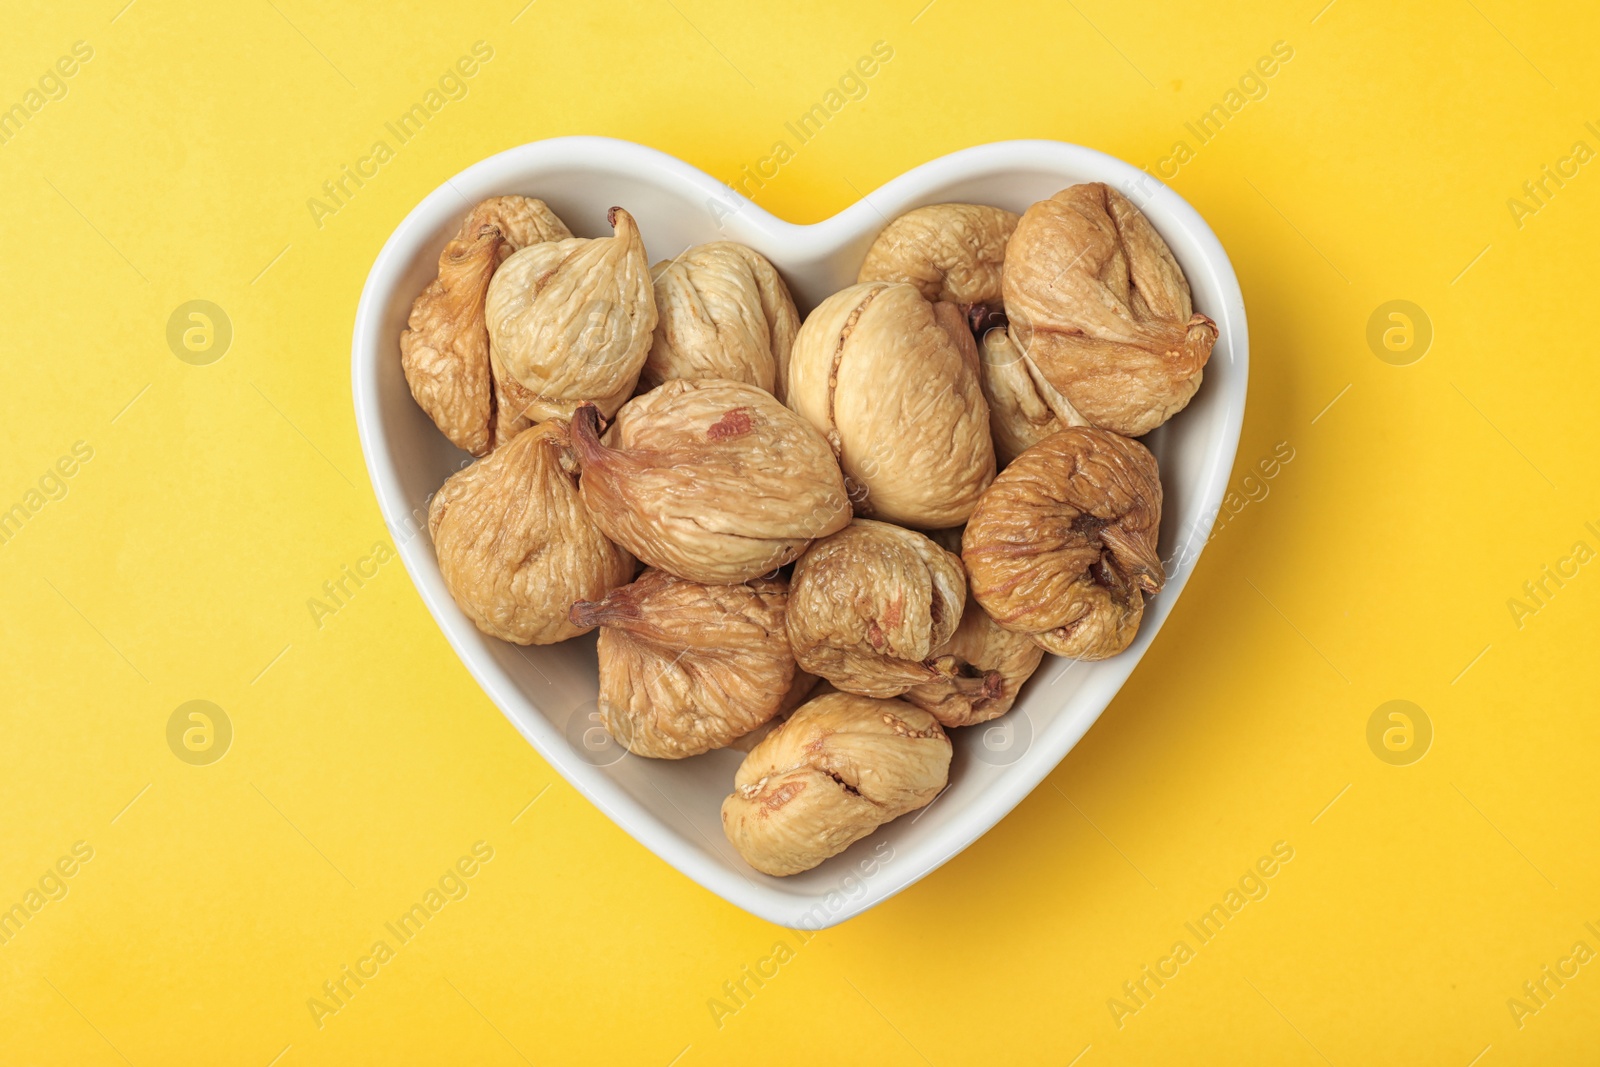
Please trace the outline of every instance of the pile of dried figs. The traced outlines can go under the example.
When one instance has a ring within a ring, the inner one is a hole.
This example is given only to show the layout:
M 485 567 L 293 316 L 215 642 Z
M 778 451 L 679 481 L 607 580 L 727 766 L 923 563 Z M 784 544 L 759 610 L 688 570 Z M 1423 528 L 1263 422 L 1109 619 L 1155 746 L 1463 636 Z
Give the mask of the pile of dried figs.
M 1166 244 L 1134 204 L 1105 184 L 1079 184 L 1016 213 L 976 204 L 922 206 L 890 222 L 868 251 L 857 280 L 800 318 L 783 278 L 759 252 L 727 241 L 700 245 L 652 268 L 634 218 L 613 207 L 610 237 L 579 238 L 540 200 L 508 195 L 477 204 L 440 256 L 438 275 L 415 300 L 399 350 L 412 395 L 452 443 L 477 456 L 432 497 L 428 522 L 443 578 L 459 606 L 484 633 L 517 644 L 553 644 L 598 628 L 599 709 L 608 732 L 634 755 L 674 760 L 733 745 L 746 753 L 720 813 L 727 837 L 753 868 L 777 876 L 805 871 L 939 794 L 947 784 L 953 748 L 947 731 L 1005 715 L 1045 654 L 1100 660 L 1125 650 L 1165 576 L 1156 548 L 1163 496 L 1155 458 L 1137 439 L 1182 410 L 1197 390 L 1218 329 L 1192 306 L 1188 283 Z

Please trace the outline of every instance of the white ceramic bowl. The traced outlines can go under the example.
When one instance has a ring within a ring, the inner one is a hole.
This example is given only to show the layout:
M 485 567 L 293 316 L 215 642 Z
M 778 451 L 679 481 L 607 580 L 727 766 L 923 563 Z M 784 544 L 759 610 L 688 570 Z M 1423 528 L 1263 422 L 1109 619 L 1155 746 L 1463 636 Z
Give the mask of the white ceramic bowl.
M 568 137 L 515 147 L 470 167 L 431 193 L 399 225 L 375 261 L 361 296 L 353 335 L 353 392 L 359 436 L 382 513 L 421 597 L 467 668 L 512 723 L 570 783 L 646 847 L 704 887 L 756 915 L 791 928 L 818 929 L 857 915 L 909 886 L 954 856 L 1008 813 L 1051 771 L 1095 721 L 1142 657 L 1184 587 L 1217 513 L 1234 460 L 1245 404 L 1248 349 L 1243 299 L 1228 257 L 1207 224 L 1182 198 L 1146 173 L 1095 150 L 1051 141 L 1013 141 L 974 147 L 918 166 L 827 221 L 800 227 L 776 218 L 699 170 L 673 157 L 633 143 L 597 137 Z M 596 719 L 597 669 L 593 635 L 555 646 L 523 649 L 485 636 L 457 609 L 441 579 L 426 529 L 427 499 L 468 457 L 449 444 L 412 400 L 399 365 L 398 340 L 414 297 L 436 273 L 437 256 L 471 205 L 492 195 L 523 194 L 542 198 L 581 236 L 609 236 L 604 213 L 621 204 L 637 218 L 652 262 L 674 256 L 689 245 L 722 238 L 742 242 L 765 254 L 785 276 L 802 313 L 853 280 L 869 243 L 888 220 L 919 205 L 953 201 L 987 203 L 1019 211 L 1060 189 L 1084 181 L 1103 181 L 1121 190 L 1146 212 L 1187 274 L 1196 307 L 1216 320 L 1220 334 L 1197 397 L 1175 420 L 1144 439 L 1159 459 L 1165 498 L 1161 543 L 1169 583 L 1150 603 L 1132 648 L 1107 662 L 1075 663 L 1048 657 L 1009 715 L 990 724 L 952 731 L 955 745 L 949 788 L 931 806 L 888 825 L 813 871 L 782 880 L 761 874 L 744 864 L 723 836 L 718 812 L 742 755 L 729 749 L 682 761 L 651 760 L 628 755 L 607 740 Z

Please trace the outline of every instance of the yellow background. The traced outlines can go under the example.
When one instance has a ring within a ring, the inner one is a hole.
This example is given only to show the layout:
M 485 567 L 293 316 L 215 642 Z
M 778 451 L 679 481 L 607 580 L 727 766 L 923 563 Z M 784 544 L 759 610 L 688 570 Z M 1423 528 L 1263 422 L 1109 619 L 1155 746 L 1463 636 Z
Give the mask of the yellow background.
M 1600 963 L 1591 962 L 1519 1027 L 1506 1002 L 1600 927 L 1595 644 L 1600 565 L 1585 566 L 1519 626 L 1507 602 L 1600 525 L 1594 333 L 1600 170 L 1590 162 L 1519 226 L 1506 202 L 1600 125 L 1594 13 L 1577 1 L 1529 9 L 1505 0 L 1144 5 L 855 0 L 817 5 L 648 0 L 625 6 L 555 0 L 376 5 L 99 0 L 8 8 L 0 47 L 0 107 L 10 107 L 79 39 L 95 54 L 0 152 L 0 507 L 17 502 L 80 439 L 95 455 L 0 551 L 0 907 L 19 901 L 77 840 L 95 854 L 0 952 L 0 1063 L 17 1064 L 681 1063 L 1554 1064 L 1593 1062 L 1600 1024 Z M 513 144 L 577 132 L 633 138 L 728 179 L 755 161 L 879 39 L 895 58 L 756 198 L 784 218 L 817 221 L 909 167 L 973 143 L 1028 136 L 1076 141 L 1152 167 L 1279 40 L 1295 54 L 1171 182 L 1216 228 L 1240 275 L 1253 331 L 1249 408 L 1233 484 L 1284 441 L 1295 456 L 1216 537 L 1152 651 L 1095 728 L 1026 803 L 958 859 L 894 901 L 804 944 L 700 890 L 611 825 L 514 733 L 448 649 L 396 561 L 318 628 L 305 602 L 386 537 L 364 472 L 349 397 L 349 337 L 359 289 L 383 239 L 419 198 L 462 167 Z M 320 1030 L 306 1004 L 478 840 L 495 852 L 455 901 Z M 305 204 L 479 39 L 495 58 L 336 215 L 315 226 Z M 1270 887 L 1120 1028 L 1108 1005 L 1279 840 L 1295 850 Z M 231 750 L 209 767 L 180 762 L 165 741 L 168 716 L 194 698 L 216 702 L 234 725 Z M 221 361 L 193 367 L 167 347 L 167 317 L 194 298 L 225 308 L 235 336 Z M 1368 749 L 1368 717 L 1395 698 L 1421 706 L 1435 734 L 1421 762 L 1393 767 Z M 1424 308 L 1435 337 L 1421 361 L 1395 367 L 1368 348 L 1368 317 L 1393 298 Z M 796 949 L 775 978 L 719 1026 L 707 1003 L 783 940 Z

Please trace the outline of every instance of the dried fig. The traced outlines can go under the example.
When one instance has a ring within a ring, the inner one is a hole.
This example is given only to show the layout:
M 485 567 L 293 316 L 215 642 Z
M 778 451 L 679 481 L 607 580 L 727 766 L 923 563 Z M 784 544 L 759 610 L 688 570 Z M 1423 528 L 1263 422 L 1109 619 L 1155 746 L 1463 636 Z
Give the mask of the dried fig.
M 1023 683 L 1034 673 L 1044 656 L 1043 648 L 1029 635 L 1010 632 L 998 626 L 970 596 L 953 637 L 936 651 L 934 657 L 942 669 L 953 670 L 954 674 L 913 686 L 902 695 L 905 700 L 930 712 L 945 727 L 959 727 L 984 722 L 1004 714 L 1011 708 Z
M 978 302 L 998 304 L 1002 298 L 1001 280 L 1007 242 L 1018 223 L 1019 216 L 1003 209 L 973 204 L 949 203 L 920 207 L 896 218 L 880 233 L 868 251 L 857 278 L 858 282 L 877 281 L 904 282 L 914 285 L 926 300 L 952 302 L 965 307 Z
M 789 356 L 800 323 L 796 308 L 785 284 L 772 264 L 753 249 L 731 242 L 716 242 L 691 248 L 676 259 L 658 264 L 651 270 L 658 316 L 653 341 L 640 378 L 640 390 L 649 390 L 669 379 L 723 378 L 753 384 L 783 399 Z
M 790 363 L 788 404 L 826 435 L 842 467 L 861 514 L 914 527 L 934 529 L 963 523 L 996 470 L 987 409 L 970 334 L 957 307 L 947 302 L 931 303 L 906 283 L 871 282 L 854 285 L 828 298 L 807 317 L 797 337 Z
M 1219 335 L 1213 320 L 1193 310 L 1188 282 L 1163 239 L 1140 211 L 1120 193 L 1101 183 L 1074 186 L 1028 208 L 1008 243 L 1003 283 L 1005 307 L 1016 342 L 1041 373 L 1091 424 L 1129 436 L 1139 436 L 1160 425 L 1187 404 L 1200 385 L 1203 368 Z
M 736 773 L 734 791 L 722 804 L 721 817 L 727 837 L 751 867 L 770 875 L 787 876 L 811 869 L 895 818 L 930 803 L 947 784 L 952 750 L 950 742 L 933 715 L 898 700 L 882 700 L 845 693 L 830 693 L 810 700 L 750 752 Z
M 1077 426 L 1059 432 L 1020 455 L 987 489 L 964 533 L 962 558 L 967 568 L 973 596 L 998 625 L 1013 632 L 1029 634 L 1048 652 L 1083 659 L 1104 659 L 1125 649 L 1135 636 L 1143 611 L 1143 593 L 1156 594 L 1165 581 L 1157 546 L 1162 496 L 1156 461 L 1143 444 L 1104 430 Z
M 794 570 L 787 622 L 790 644 L 802 669 L 825 678 L 841 690 L 879 698 L 897 696 L 916 684 L 954 675 L 953 663 L 936 664 L 934 654 L 956 632 L 966 594 L 965 574 L 959 558 L 921 534 L 882 522 L 857 519 L 844 529 L 814 543 L 799 559 Z
M 486 294 L 495 268 L 511 253 L 530 244 L 571 238 L 570 231 L 542 201 L 520 196 L 504 196 L 483 201 L 472 210 L 439 257 L 439 274 L 414 301 L 400 344 L 402 367 L 414 398 L 453 444 L 479 457 L 510 436 L 497 435 L 485 311 Z
M 811 426 L 758 387 L 733 381 L 675 379 L 625 404 L 602 443 L 593 404 L 578 409 L 572 435 L 583 468 L 581 495 L 601 529 L 648 564 L 689 580 L 716 583 L 741 583 L 792 561 L 813 539 L 836 531 L 849 522 L 851 511 L 841 473 L 825 441 Z
M 1021 352 L 1008 331 L 1006 317 L 995 305 L 977 304 L 969 310 L 969 321 L 978 340 L 981 362 L 983 391 L 990 410 L 991 424 L 998 466 L 1002 469 L 1023 451 L 1066 426 L 1084 425 L 1088 422 L 1039 373 Z
M 635 755 L 673 759 L 687 757 L 724 746 L 780 713 L 796 672 L 783 623 L 789 587 L 783 580 L 757 579 L 740 585 L 705 585 L 648 568 L 634 583 L 616 589 L 600 600 L 575 602 L 570 611 L 571 622 L 585 628 L 599 626 L 600 715 L 609 733 Z
M 476 225 L 492 225 L 504 236 L 504 244 L 499 253 L 502 262 L 514 252 L 530 245 L 571 238 L 572 234 L 563 221 L 542 200 L 516 195 L 488 198 L 478 204 L 469 215 L 463 226 L 463 231 Z
M 484 633 L 518 644 L 551 644 L 586 632 L 590 627 L 569 622 L 568 610 L 575 601 L 597 599 L 631 579 L 635 563 L 630 555 L 607 539 L 590 517 L 577 491 L 577 466 L 564 421 L 550 420 L 525 430 L 486 457 L 451 476 L 432 499 L 428 527 L 436 549 L 441 575 L 457 604 Z
M 593 402 L 608 419 L 632 393 L 649 347 L 657 316 L 644 246 L 633 218 L 621 208 L 612 208 L 607 216 L 615 231 L 611 238 L 591 239 L 573 238 L 532 245 L 511 255 L 492 276 L 486 303 L 492 365 L 504 398 L 514 413 L 534 420 L 570 416 L 581 402 Z

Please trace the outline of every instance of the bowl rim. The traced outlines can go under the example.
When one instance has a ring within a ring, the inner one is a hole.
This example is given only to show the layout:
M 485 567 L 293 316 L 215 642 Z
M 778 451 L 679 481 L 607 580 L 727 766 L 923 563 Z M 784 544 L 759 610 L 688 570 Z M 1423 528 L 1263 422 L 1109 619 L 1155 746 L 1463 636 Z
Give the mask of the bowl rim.
M 503 714 L 561 776 L 633 838 L 699 885 L 752 914 L 789 928 L 815 930 L 840 923 L 881 903 L 933 872 L 998 823 L 1054 770 L 1103 712 L 1136 667 L 1187 583 L 1214 525 L 1237 453 L 1248 385 L 1248 330 L 1239 283 L 1224 247 L 1201 215 L 1176 192 L 1144 170 L 1095 149 L 1053 140 L 1010 140 L 977 145 L 922 163 L 874 189 L 840 212 L 811 225 L 788 223 L 684 160 L 648 146 L 609 137 L 569 136 L 521 144 L 478 161 L 439 185 L 413 208 L 386 239 L 363 284 L 352 332 L 352 398 L 362 453 L 384 522 L 420 596 L 462 663 Z M 718 220 L 735 219 L 731 240 L 750 230 L 805 257 L 827 257 L 870 224 L 882 225 L 884 202 L 897 215 L 932 189 L 1013 169 L 1051 169 L 1090 174 L 1124 193 L 1165 233 L 1181 229 L 1196 249 L 1222 304 L 1211 313 L 1224 339 L 1231 371 L 1221 384 L 1208 374 L 1222 423 L 1219 447 L 1205 457 L 1197 486 L 1203 520 L 1182 532 L 1173 556 L 1184 556 L 1129 651 L 1096 665 L 1095 695 L 1076 716 L 1057 715 L 1050 734 L 1036 737 L 1032 748 L 1045 750 L 1010 767 L 934 839 L 938 846 L 916 864 L 885 864 L 859 896 L 840 897 L 837 887 L 802 891 L 775 879 L 723 866 L 690 846 L 677 830 L 570 750 L 561 732 L 518 685 L 476 644 L 478 634 L 444 589 L 427 538 L 414 536 L 412 510 L 390 455 L 390 434 L 382 414 L 378 372 L 385 349 L 382 321 L 399 282 L 432 234 L 473 201 L 460 188 L 505 187 L 521 172 L 600 163 L 649 175 L 651 182 L 701 196 Z

